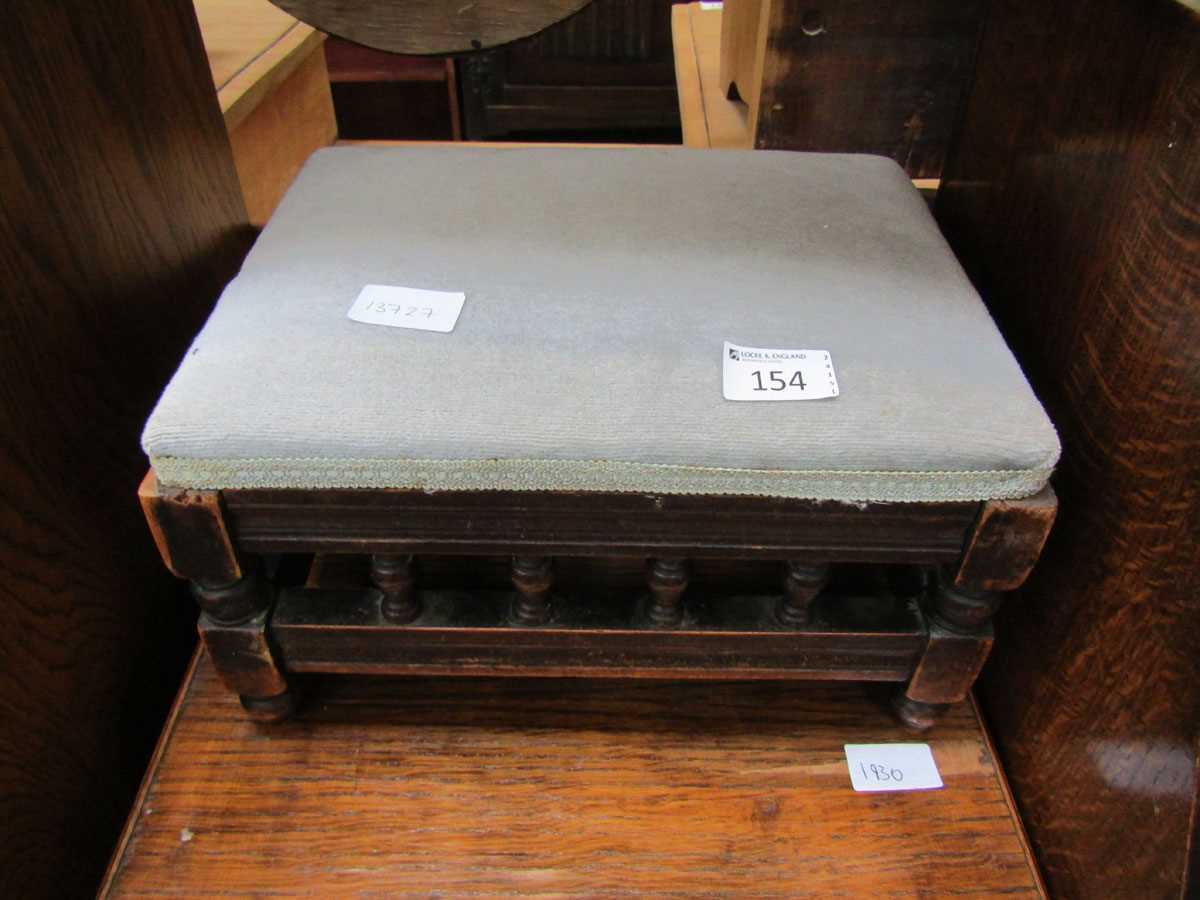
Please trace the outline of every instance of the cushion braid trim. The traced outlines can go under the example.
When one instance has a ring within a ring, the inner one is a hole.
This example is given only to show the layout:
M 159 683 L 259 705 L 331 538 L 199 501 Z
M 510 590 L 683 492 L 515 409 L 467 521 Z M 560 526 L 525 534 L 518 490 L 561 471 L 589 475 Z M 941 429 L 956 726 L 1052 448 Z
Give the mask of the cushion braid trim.
M 150 459 L 163 486 L 203 490 L 272 488 L 277 489 L 411 489 L 427 491 L 566 491 L 760 496 L 851 502 L 941 502 L 1023 498 L 1037 493 L 1048 481 L 1053 467 L 1018 470 L 964 471 L 911 471 L 765 470 L 599 461 L 508 459 L 462 460 L 303 458 L 243 458 L 207 459 L 161 456 Z

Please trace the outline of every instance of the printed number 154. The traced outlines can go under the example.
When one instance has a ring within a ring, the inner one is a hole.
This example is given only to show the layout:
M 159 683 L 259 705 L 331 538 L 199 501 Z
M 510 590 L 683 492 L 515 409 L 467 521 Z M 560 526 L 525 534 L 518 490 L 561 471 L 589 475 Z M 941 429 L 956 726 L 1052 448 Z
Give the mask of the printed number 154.
M 756 385 L 752 390 L 757 391 L 782 391 L 789 387 L 797 387 L 803 391 L 806 386 L 802 372 L 798 370 L 793 373 L 789 379 L 785 377 L 786 373 L 781 370 L 772 370 L 765 373 L 766 379 L 762 370 L 754 370 L 751 374 L 755 381 Z

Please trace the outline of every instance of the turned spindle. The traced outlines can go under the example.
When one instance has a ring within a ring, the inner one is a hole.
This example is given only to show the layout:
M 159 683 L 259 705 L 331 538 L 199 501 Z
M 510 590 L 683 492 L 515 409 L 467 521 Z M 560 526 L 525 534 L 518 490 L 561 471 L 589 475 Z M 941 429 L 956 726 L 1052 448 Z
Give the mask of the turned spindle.
M 653 626 L 667 628 L 676 627 L 682 622 L 683 616 L 682 596 L 687 587 L 688 577 L 686 562 L 681 558 L 658 558 L 651 563 L 647 578 L 650 590 L 650 599 L 646 615 Z
M 551 561 L 548 557 L 526 556 L 513 556 L 511 578 L 517 592 L 510 610 L 510 619 L 513 623 L 521 625 L 541 625 L 549 620 L 551 613 L 549 593 L 553 582 L 553 574 Z
M 384 619 L 391 623 L 402 624 L 413 621 L 421 612 L 420 601 L 416 594 L 411 555 L 396 556 L 374 555 L 371 559 L 370 578 L 373 585 L 381 593 L 380 610 Z
M 789 560 L 784 585 L 784 592 L 776 609 L 777 620 L 789 627 L 800 627 L 808 624 L 812 618 L 812 605 L 827 584 L 829 576 L 829 564 L 808 565 Z
M 259 575 L 256 564 L 246 564 L 246 574 L 234 582 L 213 586 L 197 582 L 192 583 L 192 592 L 200 607 L 213 621 L 222 625 L 240 625 L 266 612 L 271 606 L 271 595 L 269 583 Z
M 968 634 L 975 633 L 987 627 L 1000 605 L 1003 598 L 1002 592 L 969 590 L 954 585 L 947 574 L 942 575 L 934 599 L 934 621 L 953 631 Z

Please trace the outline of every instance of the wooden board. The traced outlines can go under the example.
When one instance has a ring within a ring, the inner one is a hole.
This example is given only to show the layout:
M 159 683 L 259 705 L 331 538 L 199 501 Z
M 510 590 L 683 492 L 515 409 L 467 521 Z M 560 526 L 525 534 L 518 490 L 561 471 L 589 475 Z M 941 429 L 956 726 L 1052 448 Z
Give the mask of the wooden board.
M 264 225 L 307 156 L 336 139 L 336 123 L 322 46 L 326 36 L 300 22 L 266 0 L 194 0 L 218 98 L 233 149 L 238 174 L 251 224 Z
M 214 84 L 228 130 L 235 128 L 274 87 L 286 79 L 324 40 L 324 35 L 284 12 L 266 0 L 194 0 Z
M 685 146 L 719 149 L 749 149 L 752 145 L 749 116 L 750 108 L 746 103 L 728 98 L 722 86 L 720 66 L 721 61 L 722 9 L 703 9 L 700 3 L 679 4 L 672 9 L 672 32 L 675 43 L 676 80 L 679 93 Z
M 749 135 L 756 135 L 761 94 L 763 87 L 763 70 L 773 10 L 771 0 L 727 0 L 720 11 L 722 17 L 719 40 L 719 90 L 725 99 L 734 98 L 747 110 Z
M 295 895 L 455 896 L 511 894 L 566 895 L 883 896 L 1044 897 L 992 751 L 971 704 L 958 704 L 929 739 L 946 788 L 927 792 L 858 795 L 849 788 L 843 743 L 912 740 L 882 710 L 870 687 L 854 685 L 628 683 L 601 681 L 334 678 L 319 680 L 300 718 L 278 726 L 255 726 L 202 658 L 185 684 L 101 893 L 101 897 Z
M 329 145 L 336 139 L 337 127 L 324 55 L 318 45 L 286 79 L 274 87 L 252 111 L 230 131 L 230 141 L 250 221 L 258 226 L 265 223 L 308 157 L 316 150 Z

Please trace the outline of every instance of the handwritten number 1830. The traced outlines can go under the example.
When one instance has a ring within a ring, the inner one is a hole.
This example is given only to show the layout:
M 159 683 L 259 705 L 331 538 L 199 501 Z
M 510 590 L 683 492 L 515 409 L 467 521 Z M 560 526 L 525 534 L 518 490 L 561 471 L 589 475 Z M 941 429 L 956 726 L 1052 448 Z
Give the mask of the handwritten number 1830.
M 764 386 L 763 374 L 762 370 L 755 370 L 751 373 L 757 384 L 752 390 L 757 391 L 781 391 L 789 387 L 798 387 L 803 391 L 806 386 L 803 377 L 802 372 L 798 370 L 791 376 L 790 381 L 784 378 L 785 373 L 780 370 L 774 370 L 767 372 L 770 387 Z

